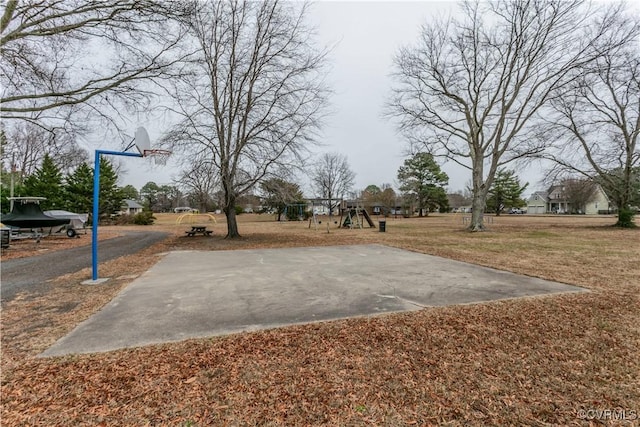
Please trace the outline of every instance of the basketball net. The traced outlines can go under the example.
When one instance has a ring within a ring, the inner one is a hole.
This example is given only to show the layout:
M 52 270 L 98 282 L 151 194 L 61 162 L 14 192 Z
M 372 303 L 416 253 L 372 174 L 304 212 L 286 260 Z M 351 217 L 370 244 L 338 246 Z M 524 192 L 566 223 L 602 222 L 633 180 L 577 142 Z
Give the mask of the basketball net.
M 168 150 L 156 149 L 152 149 L 148 150 L 144 150 L 143 157 L 151 157 L 156 165 L 166 165 L 169 157 L 171 156 L 172 152 Z

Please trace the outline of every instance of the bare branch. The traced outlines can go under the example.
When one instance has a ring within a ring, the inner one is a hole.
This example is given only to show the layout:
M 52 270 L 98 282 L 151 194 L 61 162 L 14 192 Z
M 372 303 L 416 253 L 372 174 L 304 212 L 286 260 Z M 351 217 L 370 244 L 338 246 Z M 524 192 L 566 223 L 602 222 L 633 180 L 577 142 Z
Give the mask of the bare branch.
M 484 229 L 482 216 L 488 191 L 498 169 L 512 162 L 541 155 L 549 143 L 538 138 L 540 112 L 543 107 L 562 97 L 562 91 L 582 75 L 584 67 L 606 54 L 633 42 L 638 34 L 637 26 L 620 30 L 622 7 L 617 5 L 600 10 L 581 0 L 558 2 L 547 0 L 462 3 L 463 17 L 423 25 L 420 40 L 415 47 L 401 49 L 395 60 L 396 69 L 394 93 L 387 106 L 388 116 L 397 120 L 399 130 L 413 142 L 422 141 L 425 151 L 457 160 L 471 169 L 474 197 L 471 230 Z
M 197 54 L 184 63 L 181 77 L 173 80 L 168 91 L 178 104 L 170 107 L 181 119 L 163 139 L 163 143 L 186 153 L 206 149 L 212 163 L 219 168 L 220 182 L 225 198 L 223 205 L 228 221 L 228 237 L 239 236 L 235 219 L 235 201 L 273 171 L 293 166 L 300 161 L 308 145 L 314 143 L 326 100 L 322 71 L 326 53 L 313 47 L 309 29 L 304 25 L 306 6 L 279 2 L 194 2 L 184 3 L 183 15 L 179 22 L 188 36 L 183 39 L 186 46 L 197 45 Z

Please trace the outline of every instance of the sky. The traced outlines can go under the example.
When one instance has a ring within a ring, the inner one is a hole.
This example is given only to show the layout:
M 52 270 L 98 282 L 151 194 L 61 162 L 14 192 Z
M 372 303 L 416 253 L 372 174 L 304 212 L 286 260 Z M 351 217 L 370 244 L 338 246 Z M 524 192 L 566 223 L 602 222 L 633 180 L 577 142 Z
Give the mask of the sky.
M 319 147 L 315 148 L 316 153 L 335 152 L 346 155 L 351 168 L 356 174 L 354 190 L 361 190 L 371 184 L 380 185 L 387 183 L 397 189 L 396 173 L 406 157 L 408 145 L 396 131 L 394 124 L 383 117 L 384 104 L 391 94 L 393 56 L 400 47 L 413 44 L 417 40 L 421 24 L 435 16 L 455 13 L 457 5 L 452 1 L 376 2 L 355 1 L 351 2 L 335 1 L 322 1 L 313 4 L 308 17 L 308 23 L 316 28 L 318 45 L 332 47 L 328 58 L 330 71 L 327 80 L 333 92 L 329 107 L 331 114 L 326 120 Z M 139 189 L 147 182 L 152 181 L 160 185 L 169 184 L 178 171 L 171 161 L 166 167 L 150 167 L 147 160 L 142 166 L 139 159 L 124 159 L 123 163 L 127 172 L 120 185 L 130 184 Z M 441 164 L 442 168 L 449 176 L 449 192 L 462 191 L 470 180 L 470 171 L 450 163 Z M 527 193 L 537 190 L 541 175 L 534 167 L 517 170 L 522 182 L 531 182 Z M 303 183 L 306 197 L 315 196 L 307 184 Z M 154 133 L 150 131 L 153 141 Z

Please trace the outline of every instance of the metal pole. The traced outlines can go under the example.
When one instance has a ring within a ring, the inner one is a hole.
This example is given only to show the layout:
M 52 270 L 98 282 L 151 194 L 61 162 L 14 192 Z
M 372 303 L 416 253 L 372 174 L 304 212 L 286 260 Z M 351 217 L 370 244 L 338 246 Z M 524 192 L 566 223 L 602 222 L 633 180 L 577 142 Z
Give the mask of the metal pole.
M 14 176 L 16 171 L 15 162 L 15 154 L 16 153 L 12 152 L 11 166 L 10 168 L 11 172 L 10 179 L 10 212 L 14 211 L 13 210 L 14 204 L 13 196 L 14 198 Z
M 99 205 L 100 175 L 100 157 L 102 154 L 109 155 L 115 155 L 133 157 L 143 157 L 142 154 L 135 153 L 95 150 L 94 171 L 93 194 L 93 207 L 92 230 L 92 281 L 98 281 L 98 227 Z
M 97 250 L 98 236 L 98 225 L 99 205 L 100 161 L 100 150 L 95 150 L 94 169 L 93 198 L 92 230 L 92 280 L 95 281 L 98 279 L 98 254 Z

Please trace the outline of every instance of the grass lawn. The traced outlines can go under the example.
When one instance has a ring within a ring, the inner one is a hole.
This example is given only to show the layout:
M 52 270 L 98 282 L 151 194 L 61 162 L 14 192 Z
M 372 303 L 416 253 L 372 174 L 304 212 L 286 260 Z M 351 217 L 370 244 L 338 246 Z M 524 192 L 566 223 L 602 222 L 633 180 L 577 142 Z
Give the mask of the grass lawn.
M 79 283 L 90 277 L 90 268 L 53 280 L 46 295 L 23 294 L 2 306 L 2 425 L 182 425 L 453 425 L 576 425 L 596 423 L 640 424 L 640 231 L 610 228 L 616 218 L 575 216 L 502 216 L 495 219 L 487 233 L 466 233 L 459 215 L 437 215 L 426 218 L 388 219 L 385 234 L 373 229 L 325 231 L 326 220 L 318 231 L 301 222 L 274 223 L 268 216 L 240 215 L 240 240 L 224 241 L 225 221 L 219 217 L 212 237 L 185 237 L 186 225 L 175 225 L 176 215 L 157 215 L 157 224 L 144 229 L 170 230 L 171 238 L 138 254 L 101 264 L 100 277 L 113 277 L 105 286 L 86 286 Z M 431 308 L 415 312 L 334 321 L 96 354 L 47 359 L 34 357 L 106 303 L 135 277 L 148 269 L 163 251 L 191 249 L 210 250 L 352 244 L 378 243 L 585 287 L 592 292 L 506 300 L 498 302 Z M 89 237 L 62 241 L 44 239 L 37 251 L 90 243 Z M 4 259 L 35 253 L 33 243 L 21 242 L 2 255 Z M 128 228 L 100 227 L 105 239 Z

